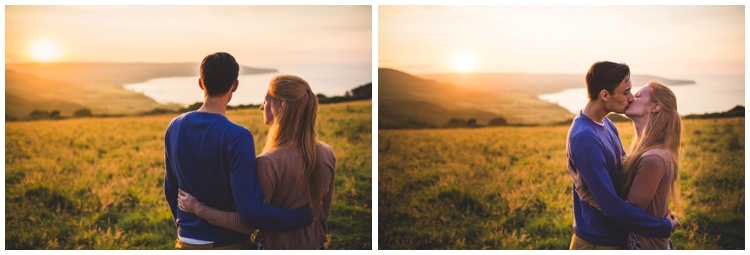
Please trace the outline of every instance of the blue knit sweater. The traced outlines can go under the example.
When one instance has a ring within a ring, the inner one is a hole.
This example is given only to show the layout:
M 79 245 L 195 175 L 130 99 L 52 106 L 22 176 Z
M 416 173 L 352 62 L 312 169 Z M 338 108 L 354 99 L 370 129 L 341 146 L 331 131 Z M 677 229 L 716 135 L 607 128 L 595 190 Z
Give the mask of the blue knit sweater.
M 625 246 L 629 232 L 651 237 L 669 237 L 671 233 L 671 224 L 668 219 L 658 219 L 651 216 L 635 205 L 627 202 L 617 196 L 614 186 L 619 180 L 622 169 L 622 160 L 625 155 L 616 127 L 606 116 L 601 124 L 595 122 L 580 112 L 573 121 L 568 134 L 566 147 L 569 167 L 580 173 L 587 187 L 600 207 L 601 211 L 581 200 L 573 187 L 574 222 L 573 229 L 580 238 L 597 245 L 616 246 Z
M 165 195 L 178 229 L 178 236 L 221 243 L 235 243 L 247 240 L 249 235 L 236 232 L 213 225 L 193 214 L 184 212 L 178 209 L 177 204 L 178 187 L 186 191 L 208 206 L 224 211 L 238 211 L 244 224 L 257 228 L 275 231 L 286 231 L 298 229 L 310 225 L 312 216 L 309 207 L 295 210 L 285 210 L 268 205 L 264 202 L 261 188 L 256 177 L 255 166 L 256 161 L 254 139 L 249 130 L 228 120 L 224 115 L 211 113 L 192 111 L 174 118 L 167 129 L 165 136 L 165 162 L 166 172 L 164 182 Z

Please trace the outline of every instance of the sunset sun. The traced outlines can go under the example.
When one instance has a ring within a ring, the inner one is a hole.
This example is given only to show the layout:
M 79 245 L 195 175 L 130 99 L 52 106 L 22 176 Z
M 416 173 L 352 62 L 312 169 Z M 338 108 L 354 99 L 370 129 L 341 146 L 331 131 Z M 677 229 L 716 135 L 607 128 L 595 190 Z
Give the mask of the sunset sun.
M 39 61 L 50 61 L 55 59 L 58 55 L 58 51 L 57 46 L 52 43 L 48 41 L 38 41 L 34 43 L 31 49 L 31 54 L 33 58 Z
M 454 56 L 452 66 L 457 70 L 462 72 L 466 72 L 473 71 L 476 67 L 476 59 L 472 54 L 464 52 L 460 52 L 462 53 L 459 53 Z

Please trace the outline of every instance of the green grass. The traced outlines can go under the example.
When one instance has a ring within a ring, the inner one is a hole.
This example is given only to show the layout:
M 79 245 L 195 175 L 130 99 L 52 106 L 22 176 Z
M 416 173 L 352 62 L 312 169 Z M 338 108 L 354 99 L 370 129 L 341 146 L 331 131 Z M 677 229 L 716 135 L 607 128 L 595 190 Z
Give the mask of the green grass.
M 173 249 L 176 236 L 176 229 L 163 193 L 164 162 L 163 157 L 163 138 L 168 124 L 175 115 L 111 118 L 86 118 L 55 121 L 6 122 L 5 173 L 5 249 Z M 329 225 L 329 249 L 371 249 L 371 193 L 372 187 L 371 100 L 320 106 L 319 116 L 320 139 L 333 147 L 337 160 L 337 169 L 334 200 Z M 263 124 L 261 111 L 255 109 L 227 111 L 228 119 L 248 128 L 254 135 L 258 153 L 262 148 L 268 128 Z
M 475 129 L 420 130 L 380 130 L 378 146 L 379 249 L 568 249 L 572 234 L 573 215 L 571 197 L 572 180 L 566 170 L 565 142 L 569 126 L 503 127 Z M 685 120 L 681 147 L 680 186 L 682 214 L 678 215 L 683 226 L 671 237 L 677 249 L 744 249 L 744 182 L 744 118 L 712 120 Z M 629 146 L 634 132 L 631 122 L 616 123 L 625 147 Z

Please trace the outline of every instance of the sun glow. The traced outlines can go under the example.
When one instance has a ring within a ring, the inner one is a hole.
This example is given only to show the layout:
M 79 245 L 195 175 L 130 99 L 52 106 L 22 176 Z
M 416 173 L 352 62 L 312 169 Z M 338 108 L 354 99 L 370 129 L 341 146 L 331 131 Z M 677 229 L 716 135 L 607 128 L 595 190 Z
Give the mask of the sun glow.
M 50 61 L 55 59 L 58 55 L 58 50 L 56 46 L 52 43 L 48 41 L 38 41 L 31 47 L 31 54 L 33 58 L 39 61 Z
M 466 72 L 473 71 L 476 67 L 476 59 L 472 54 L 464 52 L 463 52 L 456 54 L 453 59 L 453 63 L 452 66 L 457 70 L 462 72 Z

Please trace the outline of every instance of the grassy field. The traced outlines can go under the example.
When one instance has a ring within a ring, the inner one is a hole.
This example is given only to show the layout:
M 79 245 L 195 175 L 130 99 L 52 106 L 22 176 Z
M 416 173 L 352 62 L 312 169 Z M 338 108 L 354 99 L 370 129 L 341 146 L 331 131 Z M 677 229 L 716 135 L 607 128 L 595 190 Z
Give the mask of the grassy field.
M 572 181 L 566 170 L 565 142 L 569 126 L 543 126 L 539 127 L 504 127 L 473 129 L 429 130 L 380 130 L 378 146 L 379 249 L 568 249 L 572 234 L 573 214 L 571 195 Z M 671 237 L 677 249 L 745 249 L 745 178 L 745 125 L 744 118 L 713 120 L 685 120 L 681 149 L 680 186 L 682 214 L 678 215 L 683 226 Z M 634 131 L 631 123 L 616 123 L 626 150 L 632 140 Z
M 176 236 L 176 229 L 163 194 L 164 165 L 163 156 L 163 139 L 167 125 L 176 115 L 138 117 L 69 119 L 57 121 L 6 122 L 5 148 L 5 249 L 173 249 Z M 371 249 L 372 138 L 371 134 L 372 104 L 370 100 L 321 106 L 319 114 L 320 139 L 333 147 L 337 160 L 337 171 L 333 206 L 329 226 L 329 249 Z M 253 109 L 226 112 L 229 119 L 248 128 L 254 135 L 258 153 L 265 143 L 267 128 L 262 122 L 261 110 Z

